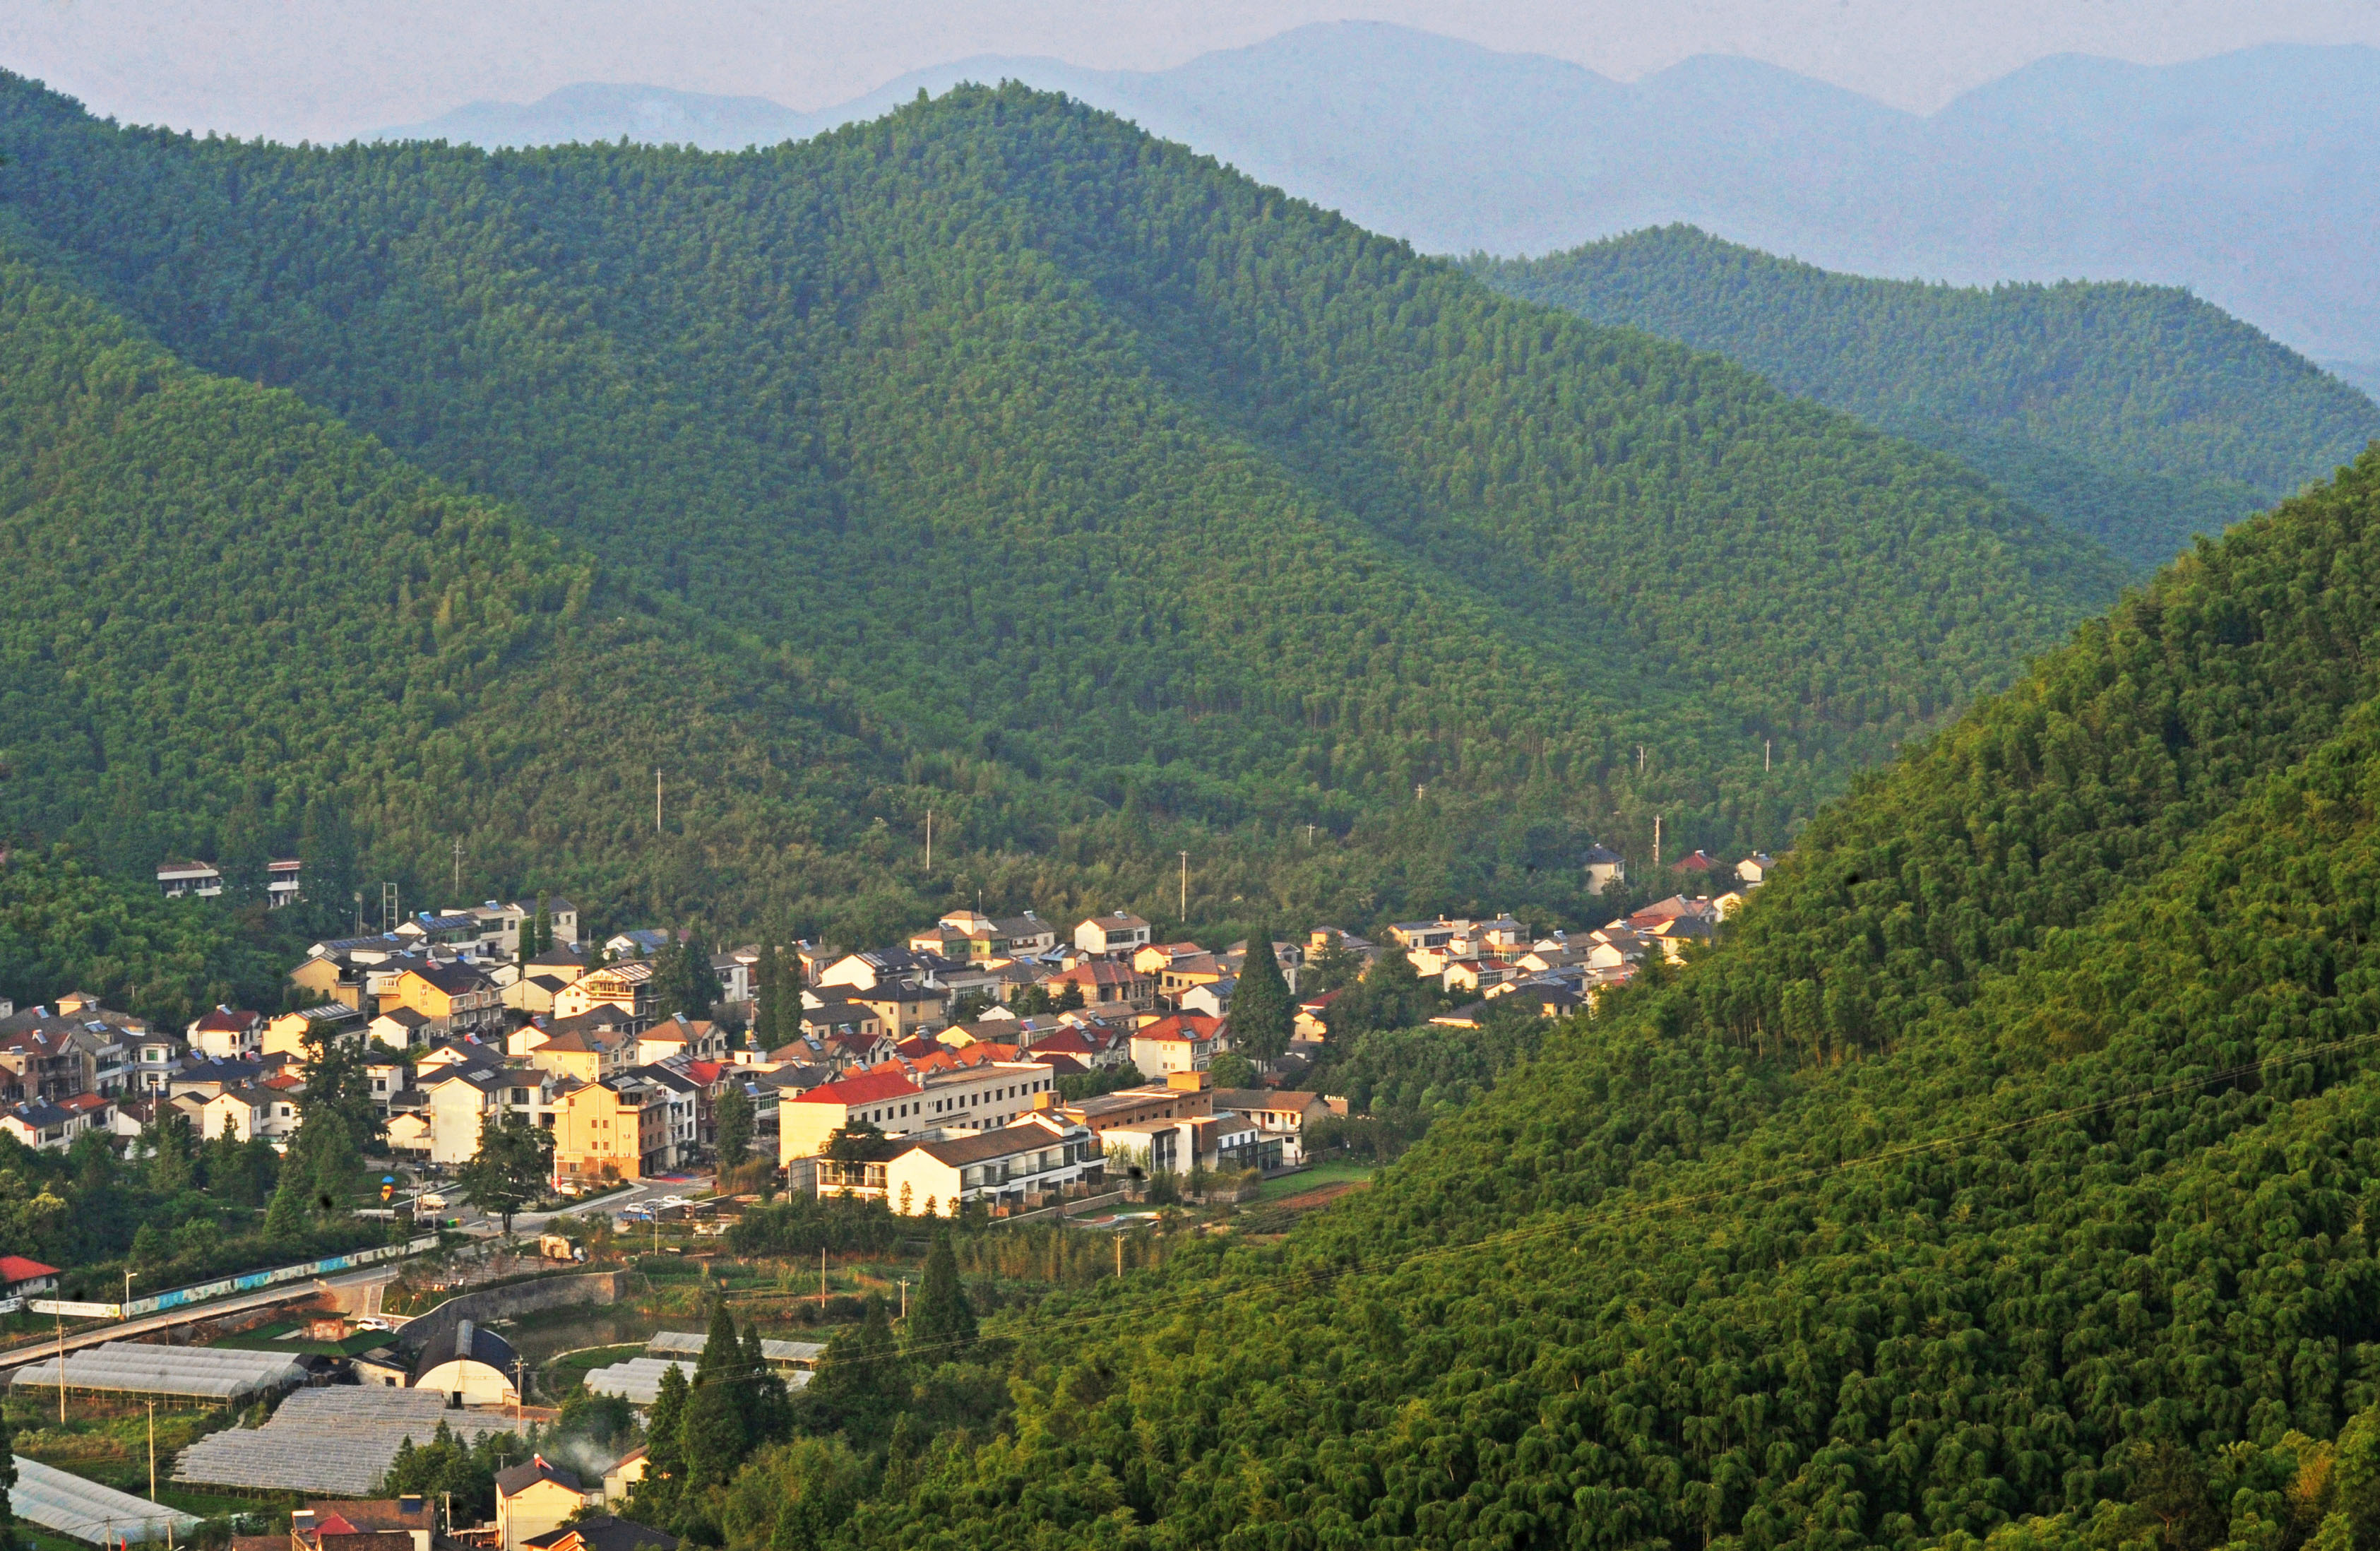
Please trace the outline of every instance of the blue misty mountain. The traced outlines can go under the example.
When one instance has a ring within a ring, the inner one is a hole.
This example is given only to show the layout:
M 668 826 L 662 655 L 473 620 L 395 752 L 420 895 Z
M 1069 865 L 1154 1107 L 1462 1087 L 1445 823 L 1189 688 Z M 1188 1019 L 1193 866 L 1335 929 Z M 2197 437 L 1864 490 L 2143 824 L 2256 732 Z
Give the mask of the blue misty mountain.
M 821 115 L 801 114 L 766 98 L 724 96 L 635 84 L 582 83 L 565 87 L 528 104 L 476 101 L 425 123 L 382 130 L 372 139 L 440 139 L 494 148 L 631 139 L 641 143 L 685 144 L 719 151 L 806 138 L 822 127 Z
M 2380 50 L 2272 45 L 2185 65 L 2152 67 L 2074 55 L 2041 60 L 1923 117 L 1754 60 L 1701 56 L 1629 85 L 1549 57 L 1508 54 L 1383 23 L 1315 25 L 1156 73 L 1094 71 L 1038 58 L 978 57 L 919 71 L 843 105 L 808 115 L 763 103 L 634 88 L 574 88 L 525 108 L 482 103 L 396 133 L 513 144 L 627 136 L 722 147 L 809 135 L 965 79 L 1014 79 L 1075 95 L 1428 251 L 1536 254 L 1665 222 L 1683 222 L 1833 270 L 1961 282 L 2113 277 L 2186 285 L 2310 355 L 2350 360 L 2380 359 L 2380 270 L 2368 263 L 2369 235 L 2380 226 Z

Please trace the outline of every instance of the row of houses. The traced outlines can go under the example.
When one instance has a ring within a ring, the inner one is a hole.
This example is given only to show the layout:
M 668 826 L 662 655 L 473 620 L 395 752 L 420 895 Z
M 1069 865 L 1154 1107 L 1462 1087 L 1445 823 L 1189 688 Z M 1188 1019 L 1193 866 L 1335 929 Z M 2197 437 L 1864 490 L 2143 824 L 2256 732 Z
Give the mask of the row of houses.
M 369 1041 L 372 1085 L 393 1145 L 443 1165 L 468 1159 L 488 1118 L 517 1115 L 554 1133 L 557 1176 L 567 1187 L 673 1171 L 701 1159 L 716 1139 L 716 1101 L 734 1084 L 753 1101 L 762 1150 L 814 1167 L 826 1139 L 855 1116 L 906 1146 L 976 1154 L 991 1143 L 962 1139 L 1062 1122 L 1057 1080 L 1104 1066 L 1130 1066 L 1153 1093 L 1202 1073 L 1229 1043 L 1230 1007 L 1249 946 L 1158 941 L 1151 922 L 1124 911 L 1100 911 L 1062 930 L 1031 912 L 1007 918 L 958 910 L 896 944 L 850 951 L 803 941 L 787 950 L 800 973 L 795 1039 L 774 1050 L 738 1049 L 710 1022 L 657 1016 L 653 959 L 672 939 L 660 928 L 583 941 L 575 904 L 549 898 L 422 912 L 381 933 L 317 942 L 288 977 L 304 1008 L 277 1015 L 218 1007 L 177 1032 L 159 1030 L 78 994 L 20 1014 L 0 1003 L 0 1126 L 32 1146 L 63 1146 L 89 1129 L 134 1130 L 169 1106 L 187 1111 L 201 1133 L 285 1139 L 302 1112 L 304 1051 L 321 1039 Z M 1474 1000 L 1440 1021 L 1459 1024 L 1521 1004 L 1548 1017 L 1586 1006 L 1655 951 L 1673 959 L 1713 931 L 1773 865 L 1756 854 L 1727 869 L 1698 851 L 1670 870 L 1735 885 L 1717 897 L 1682 893 L 1590 932 L 1535 934 L 1510 915 L 1393 923 L 1382 946 L 1332 927 L 1269 946 L 1293 988 L 1314 955 L 1402 953 L 1419 975 Z M 1125 1138 L 1148 1169 L 1237 1157 L 1247 1107 L 1224 1107 L 1173 1139 Z M 754 1018 L 758 945 L 713 957 L 728 1017 Z M 999 1141 L 1078 1170 L 1107 1151 L 1062 1135 L 1052 1147 L 1024 1133 Z M 1326 1039 L 1330 994 L 1299 1003 L 1297 1040 Z M 1590 876 L 1624 883 L 1624 862 L 1589 856 Z M 956 1167 L 980 1182 L 1014 1169 L 979 1158 Z M 160 885 L 206 882 L 161 866 Z M 523 955 L 540 921 L 552 946 Z
M 1473 1027 L 1516 999 L 1542 1016 L 1561 1016 L 1583 1008 L 1592 1012 L 1602 991 L 1629 982 L 1645 958 L 1658 951 L 1665 962 L 1678 963 L 1691 948 L 1709 944 L 1723 923 L 1766 881 L 1775 864 L 1766 854 L 1755 854 L 1727 868 L 1699 850 L 1673 866 L 1670 872 L 1706 887 L 1712 878 L 1730 879 L 1734 886 L 1715 896 L 1679 892 L 1586 932 L 1552 931 L 1537 937 L 1508 915 L 1491 919 L 1448 917 L 1393 924 L 1389 932 L 1392 946 L 1402 951 L 1422 979 L 1435 981 L 1446 993 L 1477 998 L 1432 1022 L 1451 1026 Z M 1326 1013 L 1331 997 L 1325 996 L 1312 1005 Z

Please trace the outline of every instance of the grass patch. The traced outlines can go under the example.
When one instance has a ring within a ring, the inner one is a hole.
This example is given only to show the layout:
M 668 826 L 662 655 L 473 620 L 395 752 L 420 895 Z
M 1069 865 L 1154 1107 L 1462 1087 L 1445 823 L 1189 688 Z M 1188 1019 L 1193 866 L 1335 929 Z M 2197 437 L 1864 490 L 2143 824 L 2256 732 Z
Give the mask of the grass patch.
M 1300 1172 L 1263 1181 L 1252 1200 L 1257 1203 L 1266 1203 L 1330 1185 L 1364 1182 L 1377 1171 L 1378 1166 L 1368 1162 L 1335 1160 L 1316 1165 Z
M 579 1387 L 589 1371 L 645 1354 L 646 1343 L 641 1341 L 563 1353 L 548 1362 L 534 1375 L 537 1396 L 550 1403 L 556 1403 Z
M 288 1339 L 288 1332 L 301 1328 L 298 1321 L 284 1320 L 249 1331 L 225 1337 L 208 1343 L 212 1348 L 268 1351 L 292 1354 L 304 1353 L 329 1356 L 353 1356 L 386 1344 L 393 1339 L 389 1332 L 364 1330 L 334 1341 L 302 1337 Z

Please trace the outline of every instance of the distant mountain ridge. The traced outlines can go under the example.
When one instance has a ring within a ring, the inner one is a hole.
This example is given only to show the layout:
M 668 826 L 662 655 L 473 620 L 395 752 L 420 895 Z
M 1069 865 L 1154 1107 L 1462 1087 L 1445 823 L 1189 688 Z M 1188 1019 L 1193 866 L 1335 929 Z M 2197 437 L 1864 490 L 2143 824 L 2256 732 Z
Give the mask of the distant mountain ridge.
M 2380 405 L 2234 318 L 2180 290 L 2109 283 L 1998 285 L 1988 290 L 1836 274 L 1679 227 L 1645 231 L 1535 261 L 1475 261 L 1473 272 L 1505 292 L 1725 354 L 1789 389 L 1961 458 L 2013 494 L 2146 570 L 2355 458 L 2380 431 Z
M 820 129 L 819 115 L 802 115 L 766 98 L 726 96 L 631 84 L 578 83 L 526 104 L 482 100 L 468 103 L 425 124 L 383 131 L 380 139 L 442 139 L 494 148 L 628 139 L 638 143 L 691 145 L 704 150 L 725 151 L 804 138 Z
M 774 118 L 691 108 L 682 139 L 720 149 L 814 134 L 962 81 L 1008 79 L 1066 92 L 1430 252 L 1545 253 L 1646 226 L 1683 222 L 1836 271 L 1986 284 L 2004 280 L 2123 279 L 2188 286 L 2313 357 L 2380 359 L 2380 277 L 2361 256 L 2380 218 L 2380 50 L 2277 44 L 2168 67 L 2070 55 L 2041 60 L 1922 117 L 1773 66 L 1738 57 L 1699 56 L 1631 84 L 1547 56 L 1506 54 L 1384 23 L 1313 25 L 1160 72 L 1098 71 L 1043 58 L 980 56 L 912 73 L 836 108 Z M 641 134 L 634 105 L 598 124 L 570 91 L 504 118 L 483 105 L 389 134 L 518 144 Z

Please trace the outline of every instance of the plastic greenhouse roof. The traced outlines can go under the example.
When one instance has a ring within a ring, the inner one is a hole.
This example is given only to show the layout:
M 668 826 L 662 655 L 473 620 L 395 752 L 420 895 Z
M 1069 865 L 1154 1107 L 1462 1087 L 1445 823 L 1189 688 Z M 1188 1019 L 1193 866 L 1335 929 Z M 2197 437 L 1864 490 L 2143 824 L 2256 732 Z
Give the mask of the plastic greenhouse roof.
M 694 1364 L 689 1359 L 638 1358 L 588 1372 L 583 1382 L 589 1393 L 618 1396 L 635 1405 L 650 1405 L 656 1400 L 662 1376 L 671 1366 L 680 1368 L 690 1379 Z
M 441 1422 L 467 1442 L 486 1434 L 513 1431 L 516 1424 L 499 1411 L 447 1408 L 442 1392 L 371 1386 L 336 1386 L 301 1389 L 291 1395 L 261 1429 L 230 1428 L 201 1438 L 182 1452 L 174 1476 L 177 1482 L 356 1496 L 372 1495 L 406 1439 L 427 1445 Z
M 7 1496 L 17 1517 L 83 1541 L 103 1545 L 123 1541 L 160 1540 L 167 1537 L 168 1526 L 184 1537 L 200 1522 L 199 1519 L 20 1456 L 16 1462 L 17 1481 Z
M 761 1343 L 764 1358 L 772 1363 L 814 1363 L 825 1351 L 824 1343 L 781 1340 L 764 1339 Z M 648 1351 L 655 1353 L 699 1355 L 707 1342 L 707 1336 L 698 1333 L 662 1331 L 652 1335 L 648 1343 Z
M 117 1341 L 67 1354 L 64 1360 L 65 1383 L 71 1388 L 229 1400 L 305 1382 L 307 1373 L 285 1354 Z M 25 1364 L 15 1372 L 10 1384 L 18 1387 L 55 1387 L 59 1382 L 60 1360 L 55 1356 Z

